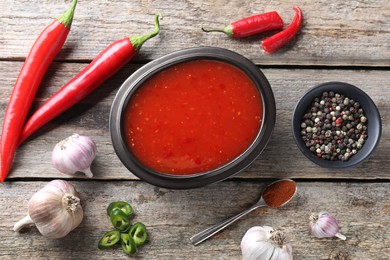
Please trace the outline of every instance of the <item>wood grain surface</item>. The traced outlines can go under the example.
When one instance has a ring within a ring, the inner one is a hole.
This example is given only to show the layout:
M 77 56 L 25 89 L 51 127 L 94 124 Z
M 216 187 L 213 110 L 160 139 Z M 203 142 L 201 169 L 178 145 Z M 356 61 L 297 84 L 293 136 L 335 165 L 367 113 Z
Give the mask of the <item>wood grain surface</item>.
M 384 87 L 390 80 L 390 75 L 387 71 L 375 70 L 276 69 L 262 69 L 272 87 L 276 102 L 277 112 L 276 125 L 270 141 L 266 148 L 250 168 L 236 177 L 243 178 L 310 178 L 381 179 L 390 179 L 389 171 L 383 170 L 390 168 L 390 160 L 389 105 L 390 89 Z M 291 119 L 293 110 L 300 97 L 313 86 L 328 81 L 341 81 L 348 82 L 357 86 L 369 94 L 378 107 L 381 114 L 383 126 L 381 141 L 377 148 L 368 160 L 353 168 L 339 170 L 322 168 L 309 161 L 298 149 L 292 137 L 291 128 Z M 101 86 L 97 91 L 77 105 L 44 127 L 24 144 L 17 152 L 13 170 L 9 178 L 19 178 L 23 177 L 42 178 L 65 177 L 51 166 L 50 159 L 52 149 L 57 142 L 75 132 L 82 134 L 87 134 L 97 142 L 98 148 L 98 155 L 92 166 L 96 179 L 134 179 L 135 177 L 126 170 L 117 157 L 111 145 L 108 123 L 111 103 L 122 82 L 141 65 L 128 65 L 116 75 Z M 85 64 L 71 63 L 54 63 L 42 85 L 34 104 L 33 110 L 70 79 L 74 75 L 85 66 Z M 22 63 L 18 62 L 0 62 L 0 69 L 10 76 L 0 78 L 0 87 L 4 97 L 0 100 L 1 106 L 5 108 L 12 89 L 13 82 Z M 0 119 L 5 114 L 2 109 Z M 25 166 L 29 167 L 29 171 L 25 171 Z
M 227 48 L 242 54 L 259 64 L 271 65 L 297 65 L 388 66 L 390 39 L 390 13 L 387 0 L 353 1 L 325 1 L 320 0 L 288 1 L 272 1 L 190 0 L 170 1 L 154 0 L 131 1 L 120 0 L 116 1 L 80 1 L 75 12 L 75 19 L 67 43 L 57 60 L 91 60 L 101 50 L 114 40 L 127 36 L 143 34 L 153 30 L 153 15 L 159 11 L 165 16 L 161 22 L 162 30 L 160 36 L 146 44 L 137 60 L 150 60 L 179 49 L 197 46 L 217 46 Z M 12 60 L 22 60 L 39 33 L 52 19 L 67 9 L 70 1 L 4 0 L 0 2 L 2 31 L 0 35 L 0 57 Z M 294 14 L 292 7 L 295 3 L 302 7 L 304 18 L 303 27 L 298 37 L 290 44 L 274 55 L 267 55 L 262 52 L 259 42 L 271 34 L 266 34 L 241 40 L 230 39 L 222 34 L 204 34 L 201 29 L 202 25 L 213 27 L 223 27 L 231 22 L 250 15 L 277 10 L 287 25 L 292 21 Z
M 33 193 L 44 186 L 46 182 L 27 182 L 20 181 L 3 184 L 0 193 L 0 201 L 2 241 L 0 245 L 0 257 L 8 258 L 31 259 L 47 258 L 54 259 L 89 259 L 93 256 L 99 259 L 127 259 L 121 249 L 105 250 L 97 250 L 97 244 L 101 236 L 112 227 L 106 213 L 106 208 L 111 201 L 124 200 L 133 204 L 135 212 L 134 222 L 141 221 L 148 227 L 150 241 L 139 250 L 136 258 L 155 259 L 240 259 L 240 242 L 246 230 L 253 226 L 266 225 L 281 228 L 289 239 L 292 245 L 295 259 L 328 259 L 333 252 L 347 252 L 352 259 L 387 259 L 390 252 L 390 236 L 389 223 L 390 203 L 388 199 L 390 195 L 390 184 L 342 182 L 337 183 L 327 182 L 298 182 L 298 192 L 289 204 L 278 209 L 262 208 L 255 210 L 212 238 L 195 247 L 191 245 L 189 238 L 199 231 L 241 211 L 255 203 L 266 183 L 254 181 L 250 182 L 240 182 L 228 181 L 193 190 L 169 190 L 153 187 L 140 181 L 85 182 L 72 181 L 79 193 L 85 210 L 85 217 L 80 226 L 63 239 L 51 240 L 42 237 L 35 227 L 28 228 L 19 233 L 12 232 L 12 225 L 26 213 L 27 202 Z M 344 241 L 337 239 L 319 239 L 309 236 L 307 229 L 310 213 L 326 210 L 337 218 L 341 228 L 340 232 L 348 238 Z
M 128 259 L 120 248 L 112 250 L 97 250 L 97 244 L 101 236 L 112 227 L 105 211 L 110 202 L 118 200 L 129 201 L 135 208 L 135 221 L 141 221 L 147 225 L 150 236 L 148 243 L 135 255 L 135 259 L 241 259 L 240 242 L 246 230 L 255 225 L 267 225 L 283 228 L 292 245 L 295 259 L 330 259 L 331 253 L 346 252 L 350 259 L 390 259 L 390 173 L 390 134 L 389 130 L 390 114 L 390 65 L 390 2 L 385 0 L 314 1 L 279 1 L 197 0 L 163 1 L 85 0 L 78 3 L 72 28 L 66 43 L 47 73 L 31 108 L 31 113 L 83 68 L 102 50 L 112 42 L 123 37 L 148 33 L 154 29 L 153 17 L 158 11 L 163 14 L 160 35 L 146 42 L 137 57 L 88 97 L 45 126 L 23 144 L 17 151 L 10 175 L 4 183 L 0 183 L 0 259 Z M 150 61 L 177 50 L 197 46 L 212 46 L 225 48 L 241 54 L 254 62 L 269 80 L 276 100 L 276 124 L 269 143 L 263 152 L 248 169 L 224 181 L 193 190 L 170 190 L 156 187 L 140 180 L 122 165 L 112 147 L 108 127 L 111 104 L 121 84 L 136 70 Z M 367 161 L 350 169 L 326 169 L 313 164 L 298 149 L 291 135 L 291 119 L 293 110 L 300 97 L 313 86 L 328 81 L 341 81 L 356 85 L 369 95 L 378 107 L 382 120 L 382 134 L 380 144 Z M 7 104 L 20 68 L 34 41 L 43 28 L 69 7 L 71 0 L 1 0 L 0 5 L 0 122 L 2 122 Z M 64 238 L 56 240 L 45 239 L 33 226 L 18 233 L 12 231 L 13 224 L 27 213 L 27 203 L 31 196 L 52 179 L 67 179 L 79 190 L 86 216 L 79 227 Z M 301 31 L 293 41 L 271 56 L 261 50 L 260 41 L 275 32 L 271 32 L 239 40 L 230 38 L 223 34 L 202 32 L 201 27 L 222 27 L 239 18 L 273 10 L 278 11 L 287 26 L 294 17 L 293 5 L 300 5 L 305 19 Z M 291 178 L 297 181 L 299 190 L 295 198 L 287 205 L 279 209 L 262 208 L 251 213 L 209 240 L 196 247 L 190 243 L 189 238 L 196 233 L 245 209 L 256 201 L 262 189 L 273 179 Z M 98 154 L 92 165 L 93 178 L 89 179 L 81 174 L 70 176 L 59 173 L 50 163 L 51 152 L 55 144 L 73 133 L 89 135 L 97 144 Z M 310 213 L 325 210 L 335 215 L 347 240 L 329 239 L 317 239 L 308 235 L 307 226 Z

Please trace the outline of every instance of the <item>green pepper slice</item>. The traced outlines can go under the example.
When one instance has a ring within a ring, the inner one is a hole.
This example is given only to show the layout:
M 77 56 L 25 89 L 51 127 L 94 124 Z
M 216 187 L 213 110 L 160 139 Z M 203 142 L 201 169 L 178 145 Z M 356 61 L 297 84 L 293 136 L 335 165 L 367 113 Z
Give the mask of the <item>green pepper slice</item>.
M 100 240 L 98 244 L 98 248 L 101 249 L 105 249 L 113 247 L 115 244 L 119 242 L 121 235 L 119 231 L 116 230 L 112 231 L 106 232 Z
M 110 216 L 111 221 L 115 229 L 116 229 L 120 231 L 125 232 L 129 229 L 130 225 L 130 221 L 127 215 L 122 211 L 118 209 L 114 209 L 111 215 Z
M 120 239 L 120 243 L 122 248 L 125 253 L 129 255 L 132 254 L 136 253 L 137 249 L 136 245 L 132 237 L 127 233 L 122 233 Z
M 137 222 L 130 228 L 129 235 L 133 238 L 136 245 L 139 246 L 143 245 L 146 241 L 147 237 L 147 231 L 146 227 L 143 223 L 139 222 Z
M 118 201 L 110 203 L 107 209 L 107 213 L 110 217 L 111 215 L 115 209 L 118 209 L 124 212 L 128 217 L 133 213 L 133 209 L 131 205 L 129 203 L 122 201 Z

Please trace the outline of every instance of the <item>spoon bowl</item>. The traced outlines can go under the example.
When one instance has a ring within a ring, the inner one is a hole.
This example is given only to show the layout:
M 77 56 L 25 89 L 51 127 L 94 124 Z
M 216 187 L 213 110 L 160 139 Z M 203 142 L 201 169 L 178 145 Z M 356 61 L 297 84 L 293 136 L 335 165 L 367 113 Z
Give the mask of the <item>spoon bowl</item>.
M 247 209 L 223 221 L 200 232 L 190 238 L 192 244 L 196 246 L 197 245 L 214 235 L 244 216 L 256 209 L 261 207 L 268 206 L 272 208 L 276 208 L 284 205 L 288 203 L 293 198 L 296 193 L 297 189 L 297 185 L 293 180 L 289 179 L 282 179 L 271 183 L 263 191 L 261 196 L 257 202 Z M 285 192 L 280 192 L 283 190 Z

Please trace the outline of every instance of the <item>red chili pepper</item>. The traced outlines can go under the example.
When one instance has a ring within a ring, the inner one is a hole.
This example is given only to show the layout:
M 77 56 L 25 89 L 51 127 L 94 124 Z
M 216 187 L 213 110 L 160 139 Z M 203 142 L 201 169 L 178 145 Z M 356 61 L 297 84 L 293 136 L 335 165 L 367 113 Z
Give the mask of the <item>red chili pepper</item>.
M 259 14 L 245 18 L 243 18 L 230 24 L 222 29 L 206 29 L 202 27 L 202 30 L 206 32 L 222 32 L 226 34 L 230 37 L 237 38 L 242 38 L 254 35 L 263 32 L 276 29 L 280 29 L 284 26 L 284 22 L 277 12 L 274 11 L 260 14 Z
M 302 23 L 302 18 L 303 20 L 301 9 L 297 6 L 293 7 L 296 13 L 294 18 L 292 22 L 287 28 L 280 32 L 262 41 L 262 46 L 265 52 L 269 54 L 272 54 L 286 44 L 296 35 L 300 28 Z
M 3 121 L 1 144 L 1 158 L 0 181 L 4 181 L 8 174 L 11 166 L 18 143 L 22 128 L 34 98 L 41 82 L 49 66 L 63 45 L 70 30 L 77 1 L 73 0 L 71 7 L 63 14 L 56 19 L 41 32 L 31 49 L 19 74 L 13 89 Z
M 155 31 L 146 35 L 134 37 L 128 37 L 116 41 L 107 47 L 87 66 L 50 98 L 40 107 L 32 115 L 24 126 L 20 139 L 20 144 L 38 129 L 84 98 L 131 60 L 138 52 L 144 42 L 158 34 L 160 30 L 159 22 L 160 14 L 155 15 Z

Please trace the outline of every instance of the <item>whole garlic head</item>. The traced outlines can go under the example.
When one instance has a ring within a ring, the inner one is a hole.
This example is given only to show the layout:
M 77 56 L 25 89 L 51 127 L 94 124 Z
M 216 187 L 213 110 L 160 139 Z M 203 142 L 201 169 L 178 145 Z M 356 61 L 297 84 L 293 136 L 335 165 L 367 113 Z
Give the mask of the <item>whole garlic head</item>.
M 77 192 L 71 184 L 62 180 L 53 180 L 38 192 L 34 194 L 28 203 L 28 215 L 14 225 L 14 231 L 19 231 L 25 226 L 31 224 L 35 224 L 41 234 L 46 237 L 51 238 L 60 238 L 65 236 L 79 225 L 83 218 L 83 210 L 80 204 L 80 200 L 78 197 Z
M 285 236 L 283 232 L 279 230 L 273 228 L 269 226 L 254 226 L 247 231 L 242 239 L 241 244 L 241 248 L 243 259 L 246 260 L 272 259 L 277 260 L 293 260 L 292 249 L 291 244 L 287 241 Z

